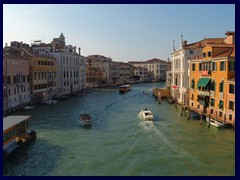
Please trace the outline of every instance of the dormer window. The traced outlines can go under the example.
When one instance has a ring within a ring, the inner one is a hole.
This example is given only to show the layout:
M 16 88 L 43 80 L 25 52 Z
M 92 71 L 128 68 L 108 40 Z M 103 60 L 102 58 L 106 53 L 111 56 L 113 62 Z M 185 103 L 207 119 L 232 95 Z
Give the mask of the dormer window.
M 208 52 L 208 57 L 211 57 L 212 56 L 211 52 Z
M 204 51 L 203 56 L 204 57 L 206 57 L 206 53 Z

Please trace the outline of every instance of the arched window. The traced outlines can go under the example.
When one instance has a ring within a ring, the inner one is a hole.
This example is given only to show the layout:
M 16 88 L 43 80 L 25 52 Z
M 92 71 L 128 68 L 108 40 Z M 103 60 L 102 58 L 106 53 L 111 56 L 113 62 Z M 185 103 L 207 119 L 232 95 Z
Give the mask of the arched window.
M 214 80 L 211 82 L 211 88 L 210 89 L 211 91 L 215 91 L 216 84 Z
M 191 88 L 194 89 L 195 87 L 195 81 L 196 80 L 192 79 Z

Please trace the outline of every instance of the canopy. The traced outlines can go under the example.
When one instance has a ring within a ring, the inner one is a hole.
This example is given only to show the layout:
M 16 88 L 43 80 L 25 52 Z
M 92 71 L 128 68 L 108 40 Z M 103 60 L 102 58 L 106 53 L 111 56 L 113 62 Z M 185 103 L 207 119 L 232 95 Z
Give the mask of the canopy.
M 198 83 L 198 87 L 204 87 L 208 84 L 211 79 L 209 78 L 201 78 Z
M 16 115 L 14 116 L 8 116 L 3 118 L 3 131 L 7 130 L 7 129 L 16 125 L 22 122 L 23 121 L 27 120 L 31 117 L 29 116 L 20 115 Z

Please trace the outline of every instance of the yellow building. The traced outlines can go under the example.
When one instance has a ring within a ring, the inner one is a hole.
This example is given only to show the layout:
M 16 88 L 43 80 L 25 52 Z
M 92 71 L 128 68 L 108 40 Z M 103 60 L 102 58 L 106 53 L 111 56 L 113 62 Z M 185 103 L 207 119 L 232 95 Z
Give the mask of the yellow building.
M 225 43 L 221 44 L 210 44 L 203 48 L 202 58 L 195 59 L 190 61 L 190 75 L 189 108 L 197 112 L 205 114 L 205 115 L 218 120 L 219 121 L 224 121 L 228 123 L 234 124 L 232 120 L 229 120 L 229 113 L 234 114 L 228 111 L 229 105 L 227 98 L 228 89 L 227 85 L 227 81 L 235 77 L 235 47 L 234 40 L 230 41 L 229 35 L 232 39 L 235 37 L 235 33 L 226 32 L 227 37 Z
M 33 101 L 37 103 L 41 103 L 46 100 L 52 98 L 56 93 L 56 59 L 51 57 L 41 55 L 35 52 L 34 52 L 29 48 L 23 48 L 26 55 L 30 63 L 30 92 L 32 96 L 32 101 Z

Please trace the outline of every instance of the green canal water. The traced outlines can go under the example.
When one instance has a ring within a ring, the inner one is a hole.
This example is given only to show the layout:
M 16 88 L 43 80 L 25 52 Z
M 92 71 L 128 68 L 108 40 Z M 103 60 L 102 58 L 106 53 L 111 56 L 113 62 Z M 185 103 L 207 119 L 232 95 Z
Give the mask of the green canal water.
M 159 176 L 182 175 L 190 176 L 215 175 L 235 175 L 235 129 L 219 129 L 212 127 L 208 128 L 204 120 L 202 127 L 199 120 L 188 120 L 184 117 L 180 117 L 180 110 L 173 105 L 168 104 L 164 99 L 160 105 L 152 95 L 152 86 L 161 87 L 165 85 L 162 83 L 151 83 L 147 84 L 134 84 L 131 91 L 123 94 L 119 93 L 117 88 L 112 88 L 94 89 L 92 92 L 82 96 L 74 97 L 64 101 L 60 101 L 54 105 L 49 105 L 38 107 L 31 111 L 18 112 L 18 114 L 31 114 L 31 127 L 37 130 L 37 139 L 17 155 L 4 163 L 3 170 L 3 175 L 30 176 L 70 176 L 121 175 L 148 176 L 155 175 Z M 149 108 L 154 113 L 155 118 L 154 122 L 144 122 L 137 117 L 139 111 L 145 107 Z M 79 113 L 90 113 L 93 119 L 93 124 L 92 128 L 86 128 L 79 119 Z M 141 94 L 143 90 L 149 93 L 145 95 Z

